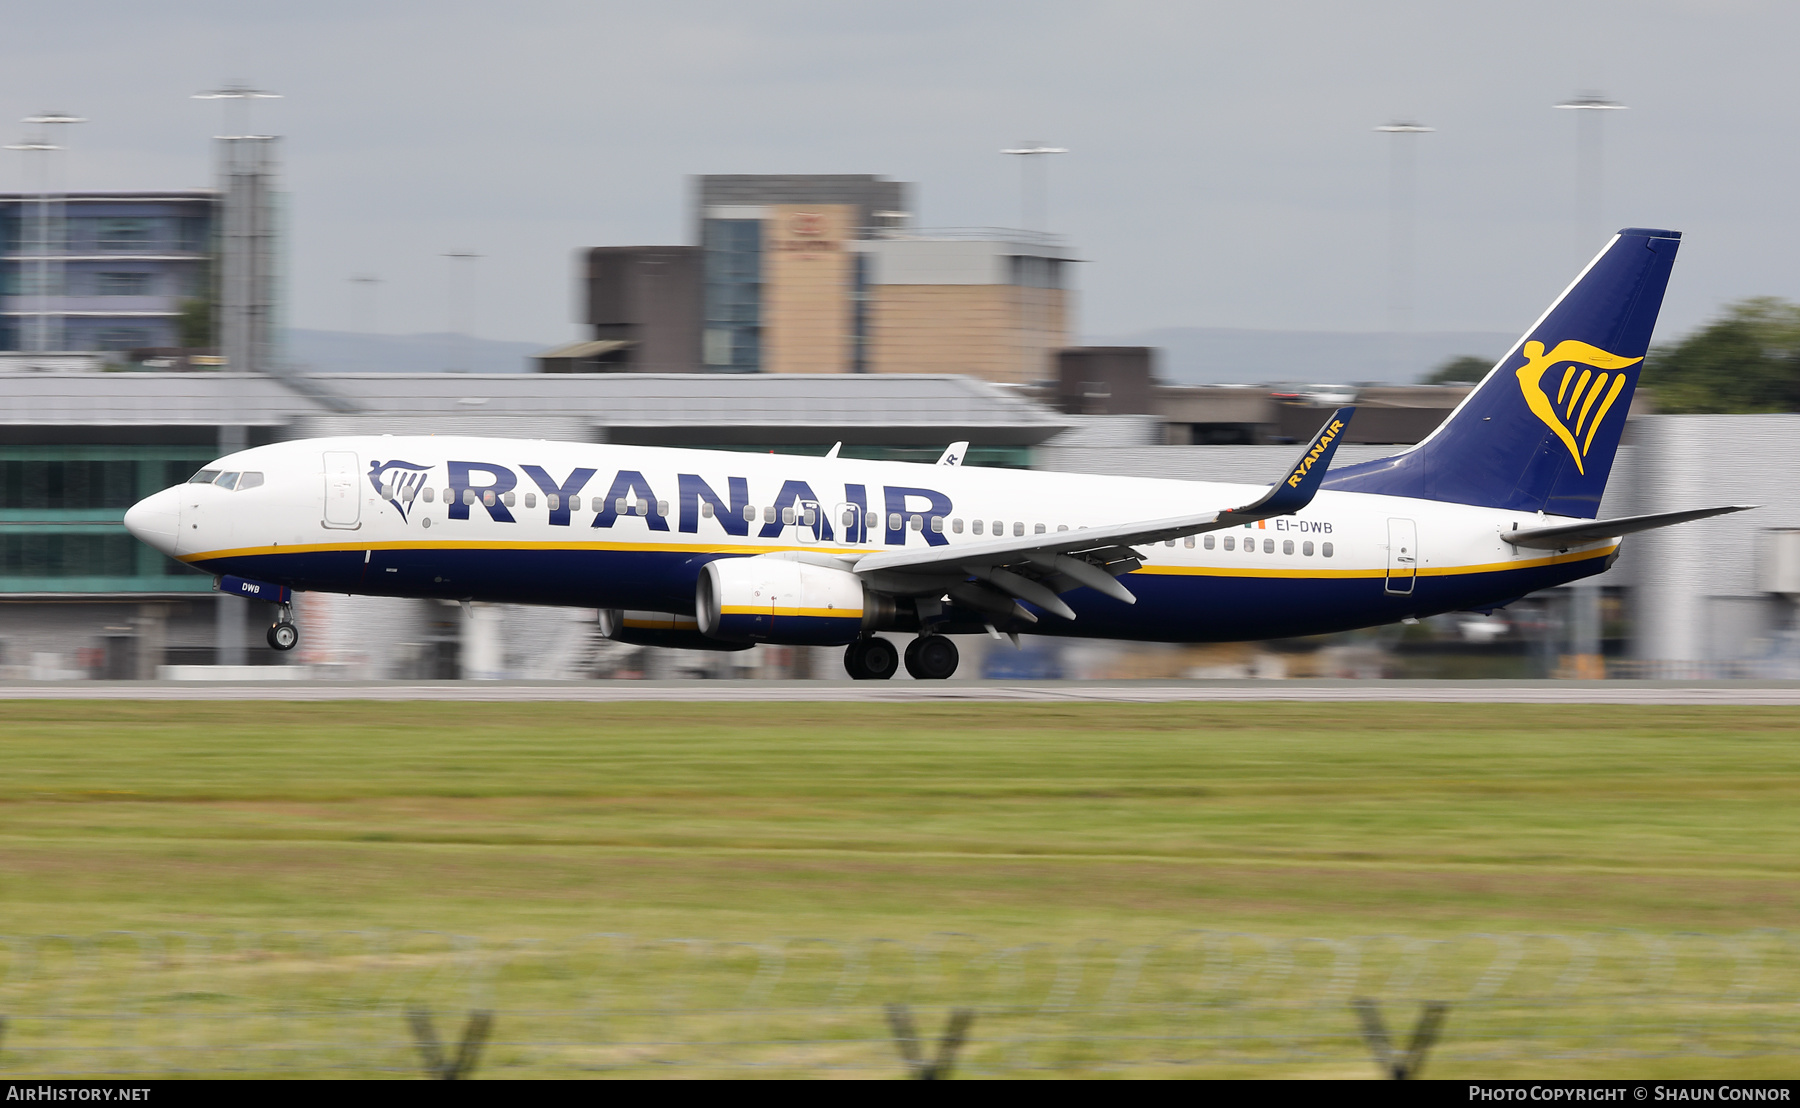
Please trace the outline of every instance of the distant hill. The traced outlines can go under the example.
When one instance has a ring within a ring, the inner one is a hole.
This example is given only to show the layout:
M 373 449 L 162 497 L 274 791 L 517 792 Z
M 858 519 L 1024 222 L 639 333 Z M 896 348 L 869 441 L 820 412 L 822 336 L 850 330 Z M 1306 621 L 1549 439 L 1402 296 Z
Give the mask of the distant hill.
M 521 373 L 534 371 L 529 356 L 555 345 L 480 339 L 448 334 L 393 335 L 297 329 L 288 330 L 287 360 L 302 370 L 323 373 L 352 372 L 443 372 L 454 369 L 479 373 Z
M 1164 328 L 1124 335 L 1090 338 L 1088 344 L 1160 347 L 1159 373 L 1170 382 L 1185 384 L 1228 383 L 1337 383 L 1374 382 L 1398 384 L 1416 382 L 1450 358 L 1468 355 L 1496 361 L 1518 337 L 1512 334 L 1489 332 L 1423 332 L 1404 335 L 1380 332 L 1273 331 L 1223 328 Z

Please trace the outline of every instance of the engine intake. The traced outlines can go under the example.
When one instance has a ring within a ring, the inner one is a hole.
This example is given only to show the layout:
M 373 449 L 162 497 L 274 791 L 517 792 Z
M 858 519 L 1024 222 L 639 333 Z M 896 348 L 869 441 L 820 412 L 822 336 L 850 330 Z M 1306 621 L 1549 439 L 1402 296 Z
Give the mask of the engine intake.
M 868 592 L 860 578 L 850 571 L 780 557 L 754 556 L 718 559 L 705 565 L 696 585 L 696 609 L 699 631 L 716 639 L 740 642 L 764 642 L 788 645 L 844 645 L 883 624 L 884 613 L 891 622 L 893 600 Z

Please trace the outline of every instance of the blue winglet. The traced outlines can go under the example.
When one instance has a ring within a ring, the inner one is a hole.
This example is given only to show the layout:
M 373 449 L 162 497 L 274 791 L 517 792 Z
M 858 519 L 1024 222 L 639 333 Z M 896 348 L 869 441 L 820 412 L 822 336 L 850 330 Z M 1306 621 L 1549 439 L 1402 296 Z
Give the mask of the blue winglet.
M 1322 484 L 1332 458 L 1345 430 L 1355 411 L 1355 407 L 1344 407 L 1336 410 L 1310 442 L 1284 478 L 1275 484 L 1267 494 L 1252 504 L 1223 513 L 1221 517 L 1244 517 L 1259 519 L 1295 514 L 1308 505 Z

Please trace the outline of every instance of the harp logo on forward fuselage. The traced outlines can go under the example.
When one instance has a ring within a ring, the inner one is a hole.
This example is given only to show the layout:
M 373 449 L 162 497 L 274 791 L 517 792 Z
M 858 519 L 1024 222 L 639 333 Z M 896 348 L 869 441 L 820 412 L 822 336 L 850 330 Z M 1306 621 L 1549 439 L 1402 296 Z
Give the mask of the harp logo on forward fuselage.
M 1579 471 L 1585 475 L 1584 460 L 1600 426 L 1631 378 L 1622 371 L 1642 361 L 1641 357 L 1627 359 L 1581 341 L 1563 340 L 1546 354 L 1544 343 L 1532 339 L 1522 347 L 1526 363 L 1515 371 L 1529 409 L 1558 436 L 1569 452 Z M 1552 398 L 1543 379 L 1557 365 L 1565 365 Z

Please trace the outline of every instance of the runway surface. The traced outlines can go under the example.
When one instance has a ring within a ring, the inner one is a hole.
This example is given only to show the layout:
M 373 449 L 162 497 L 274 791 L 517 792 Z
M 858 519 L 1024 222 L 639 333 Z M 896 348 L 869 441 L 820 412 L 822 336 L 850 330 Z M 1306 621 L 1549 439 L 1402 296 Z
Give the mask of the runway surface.
M 53 682 L 0 685 L 0 700 L 45 699 L 311 701 L 362 700 L 394 701 L 743 702 L 982 702 L 1035 701 L 1144 703 L 1262 701 L 1359 702 L 1565 703 L 1640 705 L 1800 705 L 1800 682 L 1751 681 L 1463 682 L 1415 681 L 1221 681 L 867 682 L 829 681 L 371 682 Z

